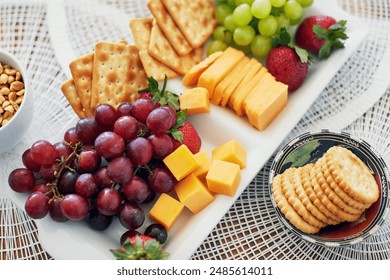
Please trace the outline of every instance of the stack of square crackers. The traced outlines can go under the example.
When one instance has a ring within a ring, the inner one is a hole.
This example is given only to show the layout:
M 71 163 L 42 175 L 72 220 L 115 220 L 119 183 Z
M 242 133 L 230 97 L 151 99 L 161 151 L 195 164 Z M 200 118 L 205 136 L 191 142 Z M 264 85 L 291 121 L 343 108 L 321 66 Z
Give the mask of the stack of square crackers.
M 290 223 L 303 232 L 311 234 L 317 233 L 320 229 L 328 225 L 335 225 L 344 222 L 355 222 L 361 217 L 365 210 L 371 206 L 379 197 L 379 189 L 375 179 L 370 169 L 353 153 L 348 149 L 338 146 L 334 146 L 327 151 L 320 159 L 313 163 L 297 168 L 289 168 L 282 173 L 274 177 L 272 184 L 272 191 L 273 197 L 279 209 Z
M 107 103 L 116 108 L 123 102 L 133 102 L 138 96 L 138 91 L 147 87 L 147 77 L 153 77 L 156 81 L 161 81 L 166 77 L 173 78 L 185 75 L 189 70 L 203 59 L 203 46 L 216 26 L 213 3 L 209 0 L 149 0 L 147 4 L 154 18 L 139 18 L 130 20 L 130 27 L 136 46 L 130 45 L 123 41 L 117 43 L 109 42 L 98 42 L 95 46 L 95 51 L 80 57 L 70 63 L 71 79 L 62 84 L 61 89 L 64 95 L 79 118 L 93 117 L 95 108 L 100 104 Z

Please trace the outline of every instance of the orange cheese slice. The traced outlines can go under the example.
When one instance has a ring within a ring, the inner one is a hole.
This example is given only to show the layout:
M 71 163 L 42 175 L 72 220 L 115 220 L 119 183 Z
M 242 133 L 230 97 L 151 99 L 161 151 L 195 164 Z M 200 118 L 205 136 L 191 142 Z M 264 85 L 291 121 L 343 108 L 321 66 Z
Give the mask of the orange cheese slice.
M 163 225 L 167 231 L 170 230 L 173 225 L 184 209 L 184 205 L 172 197 L 164 193 L 162 193 L 150 210 L 149 213 L 149 217 L 153 220 Z
M 231 85 L 229 84 L 233 84 L 237 85 L 238 84 L 237 80 L 242 76 L 243 76 L 243 68 L 248 64 L 250 60 L 249 58 L 245 56 L 239 62 L 232 70 L 232 71 L 219 82 L 215 89 L 212 97 L 210 101 L 215 105 L 219 105 L 221 102 L 225 94 L 226 89 Z
M 237 140 L 233 139 L 229 141 L 228 141 L 212 150 L 212 160 L 216 159 L 234 163 L 239 165 L 241 169 L 245 168 L 246 164 L 247 156 L 245 148 L 237 141 Z
M 229 46 L 224 52 L 221 57 L 217 60 L 200 75 L 197 86 L 206 88 L 209 92 L 210 98 L 212 98 L 216 85 L 223 79 L 244 56 L 244 53 Z
M 207 186 L 210 191 L 214 193 L 223 194 L 229 196 L 234 196 L 240 182 L 241 178 L 240 166 L 237 164 L 220 160 L 213 160 L 211 164 L 210 169 L 206 177 Z
M 261 79 L 250 92 L 248 92 L 246 96 L 242 102 L 242 110 L 245 111 L 248 106 L 251 106 L 251 104 L 257 104 L 257 102 L 261 95 L 271 87 L 274 86 L 276 81 L 273 75 L 268 72 L 264 73 Z
M 196 65 L 191 68 L 184 76 L 182 82 L 184 86 L 188 87 L 196 85 L 201 74 L 211 65 L 218 59 L 222 56 L 223 52 L 219 51 L 212 54 Z
M 179 97 L 180 105 L 180 109 L 183 110 L 187 110 L 187 114 L 190 115 L 202 113 L 206 113 L 210 112 L 210 106 L 209 93 L 207 89 L 200 87 L 196 87 L 191 89 L 190 89 L 185 92 Z

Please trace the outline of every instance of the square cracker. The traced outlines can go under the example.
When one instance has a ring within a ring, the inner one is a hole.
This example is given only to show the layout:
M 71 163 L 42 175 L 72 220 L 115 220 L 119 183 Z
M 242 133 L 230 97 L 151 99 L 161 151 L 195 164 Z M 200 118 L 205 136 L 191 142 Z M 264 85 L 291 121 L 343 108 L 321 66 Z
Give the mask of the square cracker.
M 192 47 L 197 48 L 204 44 L 213 31 L 217 24 L 217 23 L 214 17 L 214 5 L 210 1 L 200 0 L 161 0 L 172 18 Z
M 94 54 L 93 52 L 86 55 L 79 57 L 71 62 L 69 66 L 73 79 L 76 89 L 80 99 L 85 111 L 85 113 L 88 117 L 92 117 L 94 113 L 91 109 L 91 102 L 92 80 L 93 62 L 94 58 Z
M 61 86 L 61 90 L 71 106 L 74 111 L 80 119 L 86 117 L 86 115 L 84 111 L 83 106 L 77 92 L 73 79 L 69 79 L 68 81 L 64 82 Z
M 136 46 L 139 52 L 139 55 L 146 73 L 148 77 L 152 77 L 158 81 L 164 80 L 165 75 L 169 78 L 174 78 L 180 75 L 155 59 L 148 52 L 152 26 L 153 18 L 148 18 L 146 19 L 134 19 L 130 21 L 130 26 Z
M 182 56 L 189 54 L 193 49 L 189 43 L 175 23 L 164 6 L 161 0 L 148 0 L 147 6 L 163 32 L 172 46 L 179 55 Z
M 93 110 L 100 104 L 106 103 L 111 105 L 116 109 L 122 102 L 134 102 L 138 97 L 138 91 L 147 87 L 147 78 L 136 47 L 122 43 L 98 42 L 95 47 L 92 87 L 91 106 Z

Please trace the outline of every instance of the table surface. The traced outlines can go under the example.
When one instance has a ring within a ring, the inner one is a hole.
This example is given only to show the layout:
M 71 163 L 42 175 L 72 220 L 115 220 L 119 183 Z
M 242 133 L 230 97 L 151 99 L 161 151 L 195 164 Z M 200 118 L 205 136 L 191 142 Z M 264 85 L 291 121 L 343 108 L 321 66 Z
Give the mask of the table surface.
M 69 76 L 68 64 L 73 58 L 89 52 L 92 45 L 101 40 L 115 41 L 123 38 L 123 34 L 128 34 L 128 19 L 149 15 L 145 1 L 120 0 L 116 1 L 31 0 L 0 0 L 0 47 L 16 55 L 24 64 L 30 74 L 31 85 L 34 93 L 35 114 L 30 129 L 13 150 L 0 156 L 0 259 L 52 259 L 51 255 L 39 243 L 39 233 L 34 222 L 6 196 L 8 172 L 21 165 L 21 153 L 37 139 L 54 139 L 60 128 L 64 128 L 75 115 L 60 91 L 60 86 Z M 387 47 L 390 42 L 390 0 L 335 0 L 342 9 L 364 21 L 371 29 L 363 42 L 337 73 L 283 143 L 304 132 L 324 128 L 347 131 L 369 142 L 382 156 L 386 163 L 390 165 L 390 104 L 389 74 L 390 66 L 390 51 Z M 314 245 L 300 239 L 283 226 L 273 211 L 267 188 L 271 158 L 191 257 L 195 259 L 390 259 L 390 221 L 386 221 L 378 232 L 363 242 L 355 245 L 341 248 L 330 248 Z M 116 24 L 111 24 L 114 17 Z

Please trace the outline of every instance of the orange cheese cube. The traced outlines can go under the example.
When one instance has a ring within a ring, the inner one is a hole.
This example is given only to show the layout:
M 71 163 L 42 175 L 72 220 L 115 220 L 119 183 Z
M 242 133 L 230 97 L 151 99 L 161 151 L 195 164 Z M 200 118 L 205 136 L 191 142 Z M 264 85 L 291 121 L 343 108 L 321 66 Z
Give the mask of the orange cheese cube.
M 195 159 L 198 161 L 199 165 L 199 167 L 195 169 L 192 173 L 193 174 L 199 178 L 201 179 L 205 178 L 210 167 L 211 161 L 206 151 L 200 151 L 194 155 Z
M 162 193 L 150 210 L 149 213 L 149 217 L 153 220 L 163 225 L 167 231 L 169 230 L 175 222 L 183 210 L 184 209 L 184 205 L 175 199 L 168 195 L 164 193 Z
M 213 160 L 210 167 L 209 171 L 206 177 L 207 186 L 210 191 L 215 193 L 222 194 L 229 196 L 234 196 L 240 182 L 241 178 L 240 166 L 237 164 L 225 161 L 217 160 Z
M 181 203 L 185 205 L 194 215 L 198 213 L 214 200 L 214 197 L 202 182 L 201 180 L 197 178 L 194 174 L 191 174 L 177 184 L 174 189 Z
M 187 110 L 188 115 L 211 112 L 210 111 L 210 106 L 209 93 L 207 89 L 200 87 L 196 87 L 188 90 L 179 97 L 181 110 Z
M 223 53 L 221 50 L 210 55 L 202 61 L 196 65 L 191 68 L 184 76 L 182 81 L 183 85 L 187 87 L 194 86 L 198 81 L 200 75 L 211 65 L 219 58 L 221 57 Z
M 233 139 L 229 141 L 212 150 L 212 160 L 216 159 L 226 161 L 237 164 L 239 165 L 241 169 L 246 167 L 246 163 L 247 157 L 245 148 L 244 148 L 237 140 Z
M 197 86 L 206 88 L 209 92 L 210 98 L 212 98 L 216 85 L 225 77 L 244 56 L 244 53 L 229 46 L 223 53 L 221 57 L 217 60 L 208 68 L 200 75 Z
M 178 181 L 182 180 L 184 178 L 196 169 L 199 165 L 193 154 L 191 152 L 186 145 L 182 145 L 173 152 L 163 159 L 163 161 L 167 167 Z

